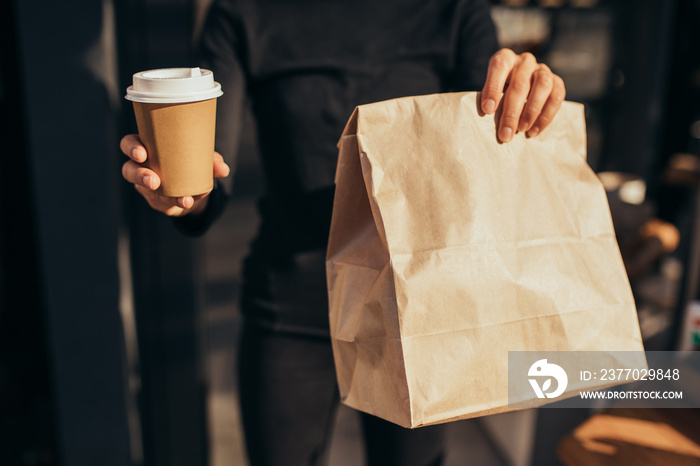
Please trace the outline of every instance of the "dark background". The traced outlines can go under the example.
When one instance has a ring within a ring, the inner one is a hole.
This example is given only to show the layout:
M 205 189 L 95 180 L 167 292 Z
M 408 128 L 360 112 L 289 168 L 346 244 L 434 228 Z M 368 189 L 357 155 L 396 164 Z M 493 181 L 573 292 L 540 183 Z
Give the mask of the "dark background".
M 255 153 L 254 126 L 248 121 L 234 182 L 236 196 L 223 221 L 238 227 L 233 238 L 219 225 L 207 239 L 190 240 L 177 233 L 167 218 L 155 214 L 121 178 L 120 136 L 136 130 L 130 106 L 122 97 L 134 71 L 163 67 L 194 66 L 193 42 L 207 4 L 206 0 L 9 0 L 0 5 L 0 317 L 0 465 L 213 465 L 220 434 L 224 445 L 236 442 L 215 421 L 224 409 L 235 410 L 235 397 L 215 398 L 217 386 L 233 387 L 232 375 L 220 375 L 232 369 L 238 318 L 236 307 L 239 264 L 257 222 L 252 204 L 262 185 Z M 589 140 L 589 162 L 596 171 L 620 171 L 640 176 L 647 184 L 647 211 L 678 226 L 682 242 L 671 258 L 683 267 L 673 283 L 660 282 L 676 291 L 659 299 L 660 264 L 634 285 L 641 319 L 650 314 L 658 325 L 648 332 L 647 348 L 677 348 L 686 301 L 697 298 L 697 263 L 691 262 L 698 178 L 697 156 L 700 152 L 700 3 L 696 0 L 542 1 L 492 2 L 503 45 L 535 53 L 566 80 L 569 99 L 586 103 Z M 544 455 L 548 433 L 540 427 L 534 449 Z M 676 154 L 690 154 L 678 166 Z

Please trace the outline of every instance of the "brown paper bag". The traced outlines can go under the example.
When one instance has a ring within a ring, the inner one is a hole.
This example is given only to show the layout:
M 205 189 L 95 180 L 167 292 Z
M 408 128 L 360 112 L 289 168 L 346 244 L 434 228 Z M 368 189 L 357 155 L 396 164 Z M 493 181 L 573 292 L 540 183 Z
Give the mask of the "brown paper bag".
M 585 161 L 586 140 L 583 105 L 565 102 L 552 124 L 536 138 L 527 139 L 520 133 L 507 145 L 497 142 L 495 117 L 479 115 L 477 93 L 457 93 L 402 98 L 358 107 L 351 117 L 340 140 L 334 208 L 327 259 L 331 334 L 341 398 L 345 404 L 408 428 L 507 411 L 508 407 L 508 351 L 642 351 L 641 339 L 634 303 L 617 245 L 603 187 Z

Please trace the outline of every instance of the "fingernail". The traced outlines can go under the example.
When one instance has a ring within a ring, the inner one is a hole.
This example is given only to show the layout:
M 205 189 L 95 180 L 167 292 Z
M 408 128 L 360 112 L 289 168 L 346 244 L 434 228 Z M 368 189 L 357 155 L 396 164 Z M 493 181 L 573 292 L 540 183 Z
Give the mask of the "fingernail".
M 537 136 L 539 133 L 539 128 L 535 127 L 533 127 L 527 132 L 527 136 L 531 138 Z
M 153 180 L 152 176 L 148 175 L 147 175 L 143 178 L 142 182 L 145 187 L 149 189 L 153 189 L 152 186 Z
M 185 207 L 185 208 L 189 209 L 194 206 L 193 205 L 194 201 L 193 198 L 188 196 L 184 198 L 183 203 Z
M 509 127 L 505 127 L 500 130 L 499 135 L 500 138 L 502 142 L 508 142 L 511 140 L 512 136 L 512 129 Z
M 485 113 L 490 114 L 494 112 L 495 110 L 495 101 L 491 99 L 489 99 L 484 102 L 483 109 Z
M 138 148 L 134 147 L 131 152 L 131 155 L 132 159 L 137 160 L 138 158 Z

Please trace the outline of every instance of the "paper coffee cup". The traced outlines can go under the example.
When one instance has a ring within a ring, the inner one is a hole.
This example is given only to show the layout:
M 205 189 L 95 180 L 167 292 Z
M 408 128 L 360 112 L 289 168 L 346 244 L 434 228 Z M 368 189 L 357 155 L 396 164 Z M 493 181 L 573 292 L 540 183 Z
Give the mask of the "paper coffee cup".
M 171 68 L 139 72 L 133 75 L 133 85 L 127 88 L 126 100 L 132 100 L 140 138 L 149 153 L 145 164 L 159 175 L 161 182 L 158 193 L 170 197 L 194 196 L 213 189 L 213 161 L 216 113 L 216 98 L 222 95 L 221 86 L 215 81 L 211 71 L 198 68 Z

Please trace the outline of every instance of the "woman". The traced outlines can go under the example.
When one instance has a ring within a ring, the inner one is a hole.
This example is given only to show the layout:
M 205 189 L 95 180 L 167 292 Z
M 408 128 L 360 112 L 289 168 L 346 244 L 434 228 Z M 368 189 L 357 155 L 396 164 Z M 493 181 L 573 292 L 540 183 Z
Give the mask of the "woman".
M 333 201 L 333 183 L 337 154 L 336 143 L 349 116 L 356 105 L 404 96 L 468 90 L 482 90 L 480 106 L 486 115 L 501 107 L 498 136 L 506 144 L 518 130 L 534 138 L 553 119 L 565 96 L 564 82 L 530 54 L 517 55 L 506 48 L 497 52 L 497 40 L 486 0 L 410 0 L 398 2 L 350 1 L 215 0 L 203 30 L 201 66 L 212 70 L 225 91 L 218 104 L 217 148 L 233 163 L 244 105 L 250 99 L 257 126 L 267 190 L 260 203 L 261 227 L 245 264 L 242 304 L 245 321 L 240 352 L 240 398 L 248 453 L 252 465 L 298 465 L 322 463 L 338 394 L 329 339 L 324 261 Z M 123 178 L 132 183 L 154 209 L 173 217 L 179 228 L 192 236 L 203 233 L 223 209 L 227 193 L 220 182 L 211 193 L 193 197 L 166 198 L 154 193 L 160 182 L 157 174 L 143 166 L 148 154 L 136 135 L 123 137 L 120 148 L 130 159 L 123 166 Z M 361 416 L 369 465 L 430 465 L 442 463 L 444 425 L 407 430 L 368 415 Z M 229 166 L 217 152 L 213 168 L 216 179 L 229 176 Z

